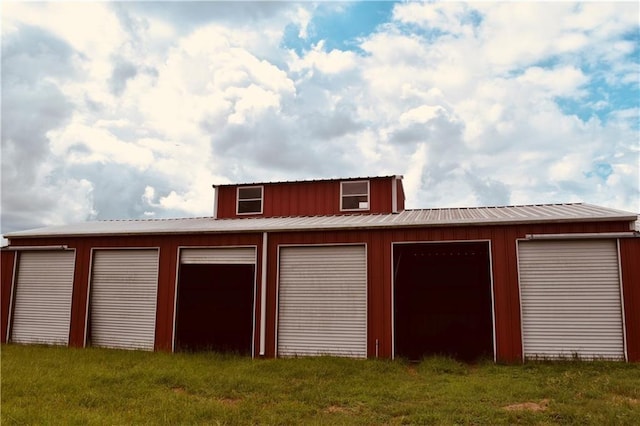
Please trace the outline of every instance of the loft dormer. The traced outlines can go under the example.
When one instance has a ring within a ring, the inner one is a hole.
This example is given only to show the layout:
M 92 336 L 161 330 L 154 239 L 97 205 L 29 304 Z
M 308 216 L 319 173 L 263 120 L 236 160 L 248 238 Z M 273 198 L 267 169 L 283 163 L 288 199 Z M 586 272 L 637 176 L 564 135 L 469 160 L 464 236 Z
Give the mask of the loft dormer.
M 221 219 L 249 217 L 313 216 L 350 214 L 372 214 L 397 213 L 404 210 L 404 193 L 402 183 L 402 176 L 383 176 L 356 178 L 312 180 L 298 181 L 215 185 L 214 217 Z

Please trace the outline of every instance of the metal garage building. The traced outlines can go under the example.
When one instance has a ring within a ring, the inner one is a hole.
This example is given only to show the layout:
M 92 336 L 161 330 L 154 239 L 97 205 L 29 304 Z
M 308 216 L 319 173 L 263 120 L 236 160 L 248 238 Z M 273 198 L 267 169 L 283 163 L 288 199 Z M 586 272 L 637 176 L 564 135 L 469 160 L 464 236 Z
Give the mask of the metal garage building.
M 2 341 L 151 350 L 218 350 L 265 357 L 323 355 L 419 359 L 432 354 L 445 354 L 468 360 L 485 357 L 509 363 L 531 358 L 581 357 L 640 361 L 640 239 L 633 227 L 638 214 L 583 204 L 405 210 L 400 176 L 371 178 L 218 186 L 214 218 L 95 222 L 10 233 L 10 245 L 2 250 Z M 323 206 L 319 215 L 308 214 L 313 205 Z

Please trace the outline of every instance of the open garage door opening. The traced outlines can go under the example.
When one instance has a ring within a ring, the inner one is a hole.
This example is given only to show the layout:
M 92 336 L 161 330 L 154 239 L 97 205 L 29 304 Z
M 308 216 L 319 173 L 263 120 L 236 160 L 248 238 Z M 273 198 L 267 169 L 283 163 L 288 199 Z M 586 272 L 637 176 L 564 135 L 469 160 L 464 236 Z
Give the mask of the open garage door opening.
M 493 358 L 493 329 L 489 242 L 457 242 L 453 243 L 418 243 L 394 245 L 394 318 L 395 356 L 416 360 L 433 355 L 449 356 L 465 361 L 473 361 L 482 358 Z
M 176 349 L 183 351 L 200 351 L 209 350 L 219 352 L 236 353 L 244 355 L 251 355 L 252 347 L 255 269 L 254 264 L 181 264 L 179 272 L 176 329 Z

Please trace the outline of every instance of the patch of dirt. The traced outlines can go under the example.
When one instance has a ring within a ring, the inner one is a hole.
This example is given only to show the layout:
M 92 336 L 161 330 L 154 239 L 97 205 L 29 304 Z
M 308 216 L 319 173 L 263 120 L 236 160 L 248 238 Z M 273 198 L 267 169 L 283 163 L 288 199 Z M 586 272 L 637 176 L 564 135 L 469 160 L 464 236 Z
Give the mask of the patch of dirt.
M 182 387 L 172 387 L 171 390 L 175 393 L 181 394 L 185 394 L 186 393 L 186 389 Z
M 345 413 L 350 411 L 349 409 L 344 407 L 332 405 L 333 406 L 326 407 L 324 411 L 328 413 Z
M 617 396 L 613 396 L 612 400 L 615 402 L 622 403 L 627 403 L 631 405 L 639 405 L 640 403 L 640 399 L 639 399 L 628 397 L 619 396 L 615 395 Z
M 331 405 L 322 410 L 326 413 L 333 414 L 346 414 L 351 416 L 356 415 L 360 412 L 362 408 L 359 403 L 354 406 L 349 406 Z
M 536 412 L 543 411 L 547 410 L 549 403 L 549 399 L 542 399 L 539 403 L 531 402 L 527 402 L 509 405 L 501 408 L 507 411 L 531 411 Z

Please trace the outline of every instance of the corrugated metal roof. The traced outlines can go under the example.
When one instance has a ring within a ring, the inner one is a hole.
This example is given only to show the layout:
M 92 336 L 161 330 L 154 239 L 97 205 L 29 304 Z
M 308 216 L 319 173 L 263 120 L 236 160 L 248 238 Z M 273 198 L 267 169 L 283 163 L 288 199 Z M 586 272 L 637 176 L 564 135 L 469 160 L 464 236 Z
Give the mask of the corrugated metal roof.
M 311 179 L 306 179 L 287 181 L 279 181 L 257 182 L 245 182 L 241 183 L 221 184 L 213 184 L 213 187 L 237 186 L 256 185 L 267 185 L 282 184 L 301 183 L 318 182 L 341 181 L 367 180 L 380 179 L 385 179 L 394 178 L 403 179 L 403 175 L 389 175 L 387 176 L 374 176 L 352 177 L 341 178 L 339 177 L 333 178 Z
M 407 210 L 397 214 L 365 214 L 322 216 L 225 219 L 214 219 L 210 217 L 173 219 L 127 220 L 85 222 L 79 224 L 56 226 L 9 233 L 5 238 L 17 238 L 63 236 L 112 235 L 171 234 L 283 231 L 326 230 L 381 228 L 508 224 L 551 222 L 574 222 L 624 220 L 633 221 L 639 218 L 637 214 L 588 204 L 551 204 L 493 207 L 453 208 Z

